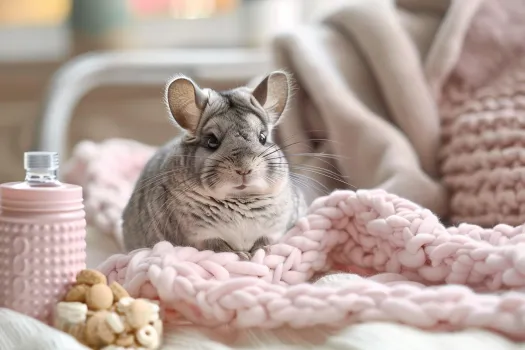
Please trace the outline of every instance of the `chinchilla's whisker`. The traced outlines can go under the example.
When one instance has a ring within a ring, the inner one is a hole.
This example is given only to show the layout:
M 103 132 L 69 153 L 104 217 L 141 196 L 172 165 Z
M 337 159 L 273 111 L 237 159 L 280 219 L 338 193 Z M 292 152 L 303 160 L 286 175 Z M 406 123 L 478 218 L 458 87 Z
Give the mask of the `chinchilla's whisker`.
M 305 180 L 299 177 L 295 176 L 295 174 L 290 174 L 290 180 L 294 182 L 294 184 L 296 184 L 301 185 L 301 189 L 304 190 L 308 189 L 309 190 L 310 190 L 309 186 L 311 186 Z
M 273 148 L 273 147 L 277 147 L 279 146 L 275 143 L 269 146 L 263 151 L 256 156 L 256 158 L 260 157 L 261 156 L 267 151 Z
M 266 175 L 264 176 L 265 182 L 266 180 L 269 184 L 274 185 L 276 183 L 275 179 L 270 178 L 270 177 Z
M 298 144 L 302 142 L 295 142 L 293 143 L 287 144 L 283 146 L 279 146 L 278 144 L 274 144 L 274 145 L 270 147 L 272 147 L 276 146 L 277 148 L 277 149 L 269 153 L 262 155 L 263 158 L 265 158 L 276 152 L 281 151 L 281 152 L 289 147 Z
M 279 172 L 283 175 L 288 175 L 291 182 L 295 184 L 295 182 L 299 182 L 300 183 L 306 187 L 307 184 L 303 182 L 304 183 L 301 183 L 302 179 L 297 179 L 293 176 L 295 176 L 295 174 L 288 172 L 288 174 L 286 174 L 286 171 L 279 169 L 274 169 L 275 172 Z
M 301 143 L 301 141 L 299 141 L 291 144 L 280 147 L 279 148 L 279 143 L 274 143 L 268 147 L 267 148 L 266 150 L 262 152 L 258 155 L 256 156 L 258 157 L 262 156 L 265 152 L 275 147 L 277 147 L 281 150 L 286 148 L 295 144 Z M 286 144 L 293 136 L 288 138 L 287 139 L 282 141 L 281 143 Z
M 331 168 L 338 172 L 339 170 L 335 165 L 328 161 L 324 159 L 322 157 L 317 156 L 314 158 L 321 162 L 327 165 Z M 333 158 L 327 157 L 328 159 L 332 159 L 333 161 Z
M 309 152 L 305 153 L 295 153 L 287 154 L 288 157 L 301 156 L 307 156 L 327 158 L 334 159 L 340 159 L 349 160 L 352 158 L 339 155 L 323 153 Z
M 295 180 L 303 185 L 303 190 L 306 189 L 310 190 L 316 195 L 324 194 L 328 194 L 330 191 L 327 187 L 318 181 L 307 176 L 303 174 L 291 173 L 291 178 L 295 179 Z
M 293 142 L 295 143 L 288 144 L 284 146 L 280 147 L 279 147 L 275 150 L 269 153 L 262 156 L 264 158 L 265 158 L 276 152 L 281 151 L 281 152 L 288 148 L 292 146 L 301 143 L 299 142 Z
M 308 169 L 332 176 L 343 178 L 345 177 L 341 175 L 340 174 L 325 168 L 319 167 L 312 165 L 303 164 L 299 164 L 297 165 L 291 165 L 291 167 L 304 170 Z
M 329 193 L 329 189 L 324 185 L 317 180 L 305 174 L 294 172 L 291 171 L 291 168 L 290 170 L 290 174 L 292 174 L 295 176 L 301 176 L 306 178 L 311 181 L 315 182 L 321 186 Z M 335 177 L 325 173 L 317 172 L 311 169 L 302 169 L 308 171 L 309 171 L 313 173 L 327 177 L 337 181 L 342 182 L 354 189 L 357 188 Z
M 352 158 L 338 155 L 323 153 L 318 153 L 313 152 L 309 153 L 291 153 L 284 155 L 274 157 L 276 158 L 293 157 L 308 157 L 321 158 L 325 158 L 337 160 L 341 160 L 341 159 L 345 160 L 349 160 Z M 270 159 L 274 159 L 275 158 L 270 158 Z
M 309 152 L 305 153 L 289 153 L 285 155 L 279 157 L 292 157 L 297 156 L 310 157 L 314 157 L 320 161 L 328 165 L 335 170 L 338 170 L 334 165 L 326 161 L 324 161 L 320 158 L 327 158 L 337 160 L 343 159 L 347 160 L 351 158 L 338 155 L 329 154 L 316 152 Z M 313 147 L 305 142 L 307 141 L 321 141 L 332 142 L 337 144 L 341 144 L 339 142 L 323 138 L 312 138 L 304 141 L 299 141 L 293 144 L 303 144 L 306 148 L 313 149 Z
M 309 172 L 329 178 L 346 185 L 350 187 L 351 189 L 356 190 L 357 188 L 356 186 L 341 179 L 336 176 L 333 176 L 329 174 L 327 174 L 323 172 L 317 171 L 310 168 L 305 168 L 295 167 L 295 169 L 296 169 Z
M 331 176 L 343 178 L 345 178 L 348 176 L 344 176 L 339 173 L 337 168 L 333 166 L 331 167 L 333 167 L 335 171 L 328 169 L 307 164 L 293 164 L 288 163 L 285 159 L 286 162 L 271 162 L 267 165 L 270 166 L 277 167 L 279 166 L 286 165 L 290 168 L 302 168 L 306 169 L 307 168 L 328 174 L 327 176 Z M 328 165 L 332 165 L 331 164 L 327 162 Z
M 311 165 L 302 164 L 296 165 L 291 164 L 289 168 L 296 168 L 294 169 L 309 171 L 317 173 L 317 174 L 324 175 L 333 179 L 338 179 L 336 180 L 345 182 L 344 181 L 337 178 L 344 178 L 348 176 L 343 176 L 339 174 L 328 169 Z M 287 163 L 278 163 L 272 162 L 272 163 L 268 165 L 278 165 L 289 164 Z M 356 186 L 350 185 L 354 188 Z
M 288 174 L 290 178 L 302 185 L 302 189 L 311 189 L 308 187 L 315 186 L 319 186 L 323 187 L 326 191 L 322 191 L 317 188 L 314 190 L 316 190 L 321 193 L 328 193 L 329 189 L 324 185 L 318 181 L 304 174 L 300 174 L 289 171 Z M 284 174 L 287 172 L 280 167 L 274 169 L 274 171 L 280 172 Z M 309 183 L 308 180 L 315 182 L 316 183 Z M 314 192 L 314 194 L 318 194 L 316 193 Z
M 303 178 L 308 181 L 312 181 L 314 182 L 323 188 L 328 192 L 329 192 L 329 190 L 327 186 L 323 184 L 319 181 L 305 174 L 298 173 L 292 172 L 295 175 L 293 176 L 298 176 Z
M 273 146 L 277 147 L 276 149 L 269 153 L 260 155 L 263 159 L 272 154 L 277 152 L 281 151 L 281 148 L 276 144 Z M 272 146 L 271 148 L 273 148 Z
M 337 181 L 345 184 L 352 187 L 353 188 L 354 186 L 348 183 L 337 174 L 333 174 L 325 169 L 321 170 L 314 169 L 310 167 L 298 166 L 293 166 L 292 168 L 301 172 L 305 171 L 314 174 L 320 175 Z
M 307 139 L 297 141 L 292 144 L 300 144 L 310 149 L 314 149 L 312 145 L 308 144 L 308 142 L 327 142 L 338 145 L 342 145 L 342 143 L 338 141 L 327 139 L 329 138 L 305 138 Z M 296 135 L 292 135 L 292 136 L 285 139 L 286 140 L 281 140 L 280 144 L 281 143 L 286 143 L 296 137 L 298 136 Z
M 291 165 L 292 167 L 310 169 L 315 170 L 321 172 L 334 176 L 342 178 L 348 178 L 348 176 L 344 176 L 337 172 L 332 171 L 332 170 L 317 166 L 309 164 L 299 164 L 295 165 Z
M 300 156 L 305 157 L 314 157 L 319 160 L 333 168 L 336 169 L 336 167 L 332 164 L 326 161 L 321 160 L 320 158 L 327 158 L 337 160 L 348 160 L 351 158 L 338 155 L 330 154 L 315 152 L 309 152 L 305 153 L 290 153 L 285 155 L 288 157 Z M 309 141 L 326 141 L 333 142 L 337 144 L 339 144 L 340 143 L 332 140 L 324 139 L 319 138 L 321 139 L 309 139 Z M 311 145 L 305 144 L 306 147 L 310 149 L 314 149 Z
M 268 161 L 284 158 L 297 156 L 308 157 L 313 157 L 318 160 L 332 168 L 336 171 L 338 171 L 337 167 L 333 164 L 328 161 L 327 161 L 322 158 L 325 158 L 333 160 L 343 159 L 343 157 L 339 157 L 334 155 L 323 154 L 307 153 L 300 153 L 298 154 L 291 154 L 284 156 L 280 156 L 268 159 Z

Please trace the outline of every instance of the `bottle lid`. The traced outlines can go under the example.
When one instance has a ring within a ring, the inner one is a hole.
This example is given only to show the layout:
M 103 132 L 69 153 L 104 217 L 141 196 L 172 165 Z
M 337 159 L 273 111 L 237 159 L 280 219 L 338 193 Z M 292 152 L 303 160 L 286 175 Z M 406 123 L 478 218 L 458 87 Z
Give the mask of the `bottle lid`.
M 39 152 L 24 152 L 24 168 L 26 171 L 33 170 L 44 170 L 55 171 L 59 169 L 59 156 L 57 152 L 46 152 L 43 151 Z

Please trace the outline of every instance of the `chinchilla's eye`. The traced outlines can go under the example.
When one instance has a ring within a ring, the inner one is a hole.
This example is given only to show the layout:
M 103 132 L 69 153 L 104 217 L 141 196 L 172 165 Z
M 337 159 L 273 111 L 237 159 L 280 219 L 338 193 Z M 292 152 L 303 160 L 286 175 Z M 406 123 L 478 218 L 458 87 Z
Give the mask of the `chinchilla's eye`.
M 218 148 L 220 144 L 218 139 L 214 135 L 210 135 L 207 139 L 207 148 L 214 150 Z
M 263 145 L 267 144 L 266 143 L 266 138 L 267 138 L 265 134 L 264 133 L 260 133 L 259 138 L 260 143 Z

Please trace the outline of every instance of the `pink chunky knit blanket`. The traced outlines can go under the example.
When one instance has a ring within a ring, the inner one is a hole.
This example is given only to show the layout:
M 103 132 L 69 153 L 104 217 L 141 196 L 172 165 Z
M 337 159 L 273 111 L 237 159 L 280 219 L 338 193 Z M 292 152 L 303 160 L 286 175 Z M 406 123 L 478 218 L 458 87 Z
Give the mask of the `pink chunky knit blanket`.
M 110 258 L 98 268 L 111 279 L 122 283 L 133 295 L 159 299 L 169 321 L 173 310 L 196 323 L 212 326 L 227 325 L 243 328 L 258 327 L 340 325 L 374 320 L 398 322 L 426 329 L 462 329 L 468 327 L 481 327 L 500 332 L 517 339 L 525 340 L 525 294 L 517 292 L 525 287 L 525 235 L 522 227 L 498 226 L 493 229 L 483 229 L 473 225 L 445 228 L 434 214 L 407 200 L 380 190 L 372 191 L 339 191 L 313 201 L 307 216 L 299 220 L 280 242 L 272 246 L 268 256 L 262 249 L 248 262 L 239 260 L 235 254 L 199 251 L 189 247 L 175 247 L 166 242 L 159 243 L 152 249 L 141 249 L 126 255 L 117 255 Z M 338 265 L 352 270 L 356 267 L 372 277 L 342 285 L 337 288 L 317 286 L 306 283 L 316 272 L 325 272 Z

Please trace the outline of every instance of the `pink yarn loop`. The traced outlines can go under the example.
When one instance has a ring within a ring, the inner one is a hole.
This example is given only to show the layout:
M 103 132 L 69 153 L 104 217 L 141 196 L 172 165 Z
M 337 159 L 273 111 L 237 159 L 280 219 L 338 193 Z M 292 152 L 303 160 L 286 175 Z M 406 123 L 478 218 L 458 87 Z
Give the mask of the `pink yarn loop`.
M 176 311 L 195 323 L 212 326 L 227 325 L 241 328 L 258 327 L 272 328 L 281 326 L 304 327 L 319 325 L 341 326 L 355 322 L 380 321 L 400 322 L 420 328 L 461 329 L 469 327 L 481 327 L 500 332 L 517 339 L 525 340 L 525 295 L 515 292 L 525 287 L 525 238 L 522 227 L 499 225 L 490 230 L 466 224 L 446 229 L 433 213 L 407 200 L 380 190 L 362 191 L 337 191 L 312 203 L 308 215 L 300 220 L 267 254 L 261 249 L 249 262 L 241 261 L 235 254 L 204 252 L 188 247 L 175 247 L 167 242 L 158 243 L 153 249 L 143 249 L 111 257 L 98 268 L 111 279 L 120 282 L 134 295 L 158 298 L 165 310 Z M 307 283 L 315 274 L 326 272 L 337 266 L 368 271 L 374 277 L 343 283 L 339 287 L 314 285 Z

